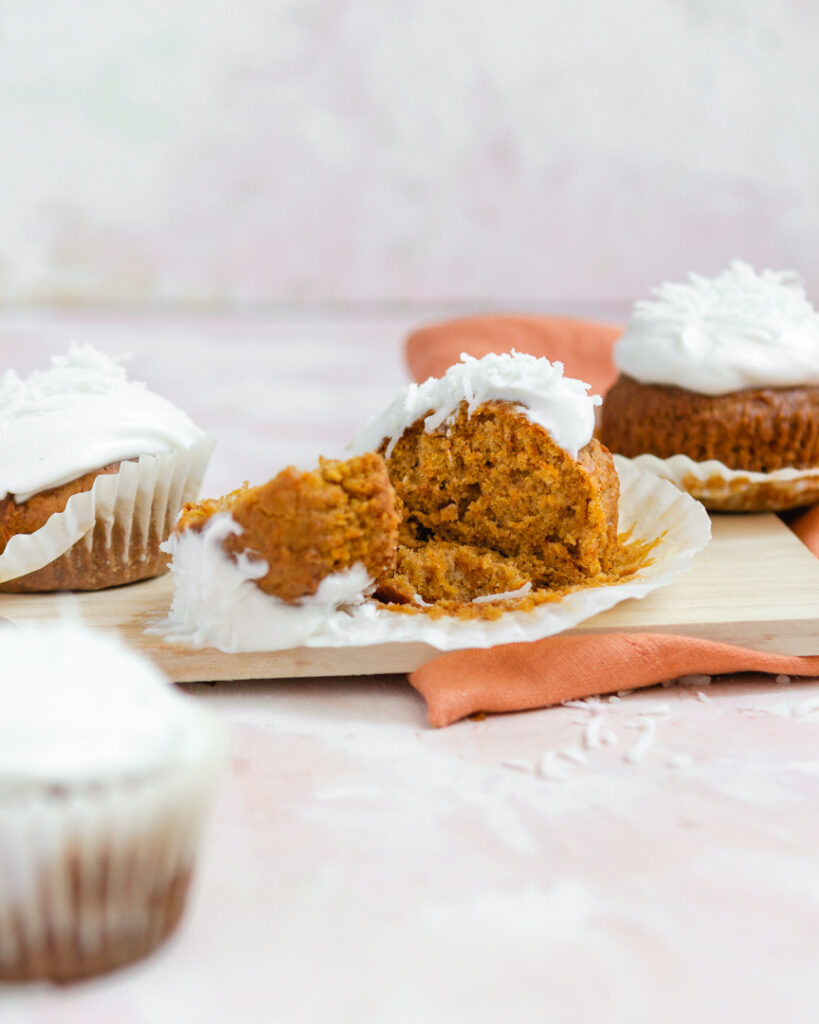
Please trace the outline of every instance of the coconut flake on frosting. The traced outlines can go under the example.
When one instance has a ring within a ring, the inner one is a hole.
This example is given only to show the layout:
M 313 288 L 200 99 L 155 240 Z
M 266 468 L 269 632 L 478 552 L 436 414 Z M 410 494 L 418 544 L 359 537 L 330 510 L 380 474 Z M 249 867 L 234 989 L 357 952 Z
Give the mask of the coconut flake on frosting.
M 148 660 L 127 648 L 115 635 L 92 631 L 71 620 L 51 624 L 0 628 L 0 659 L 5 679 L 11 681 L 0 723 L 0 789 L 30 784 L 51 785 L 136 777 L 165 770 L 184 758 L 186 748 L 199 734 L 199 711 L 180 695 Z
M 450 367 L 441 378 L 429 378 L 421 384 L 412 383 L 400 393 L 383 413 L 372 418 L 360 429 L 349 447 L 357 454 L 377 449 L 388 439 L 387 458 L 404 430 L 423 417 L 426 431 L 431 432 L 456 415 L 461 402 L 467 401 L 469 416 L 483 403 L 493 400 L 512 402 L 522 415 L 545 429 L 557 444 L 573 457 L 591 440 L 595 422 L 594 407 L 602 402 L 599 396 L 587 394 L 591 385 L 564 376 L 564 364 L 513 351 L 509 354 L 491 354 L 478 359 L 462 353 L 460 362 Z
M 149 391 L 142 382 L 127 380 L 124 367 L 88 344 L 72 344 L 67 355 L 52 357 L 50 370 L 36 371 L 22 379 L 12 370 L 7 370 L 0 379 L 0 499 L 11 493 L 19 502 L 109 464 L 144 455 L 154 455 L 189 448 L 207 439 L 188 416 L 166 399 Z
M 754 270 L 749 264 L 737 260 L 713 279 L 691 274 L 687 283 L 665 283 L 654 289 L 655 299 L 637 302 L 625 331 L 614 347 L 614 359 L 620 371 L 644 383 L 674 385 L 703 394 L 718 395 L 753 387 L 783 387 L 819 384 L 819 315 L 809 301 L 799 277 L 791 271 Z
M 201 646 L 213 646 L 227 653 L 286 649 L 302 644 L 332 617 L 346 617 L 343 608 L 360 604 L 375 587 L 363 563 L 324 578 L 315 594 L 291 604 L 262 591 L 253 581 L 265 575 L 268 567 L 266 562 L 243 553 L 234 559 L 225 552 L 224 541 L 229 536 L 243 530 L 227 512 L 211 516 L 201 531 L 187 530 L 173 536 L 161 546 L 171 554 L 174 594 L 168 619 L 153 630 L 171 639 Z

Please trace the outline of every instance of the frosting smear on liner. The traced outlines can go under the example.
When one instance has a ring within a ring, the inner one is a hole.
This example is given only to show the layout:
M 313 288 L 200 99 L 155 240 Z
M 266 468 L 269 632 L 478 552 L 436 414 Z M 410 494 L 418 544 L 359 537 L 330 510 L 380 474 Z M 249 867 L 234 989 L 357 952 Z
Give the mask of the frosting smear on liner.
M 726 270 L 711 279 L 692 273 L 686 283 L 665 283 L 654 289 L 655 298 L 638 302 L 622 336 L 614 346 L 614 360 L 620 371 L 643 383 L 673 385 L 702 394 L 719 395 L 754 387 L 787 387 L 819 383 L 819 315 L 809 301 L 799 277 L 791 271 L 754 270 L 749 264 L 735 259 Z
M 326 576 L 315 594 L 303 597 L 296 602 L 287 602 L 258 588 L 253 581 L 264 576 L 269 566 L 265 561 L 242 554 L 231 558 L 224 549 L 223 543 L 227 536 L 241 534 L 241 527 L 225 512 L 212 517 L 201 531 L 186 531 L 171 536 L 161 547 L 172 556 L 171 568 L 175 587 L 169 618 L 156 630 L 167 637 L 196 645 L 213 646 L 225 652 L 277 650 L 301 645 L 331 617 L 346 615 L 340 609 L 360 604 L 375 585 L 360 562 L 346 570 Z
M 87 344 L 73 344 L 65 356 L 53 356 L 48 370 L 34 372 L 22 379 L 10 368 L 0 379 L 0 500 L 11 493 L 19 503 L 28 500 L 32 495 L 62 485 L 103 466 L 143 455 L 158 455 L 203 444 L 207 437 L 186 414 L 164 398 L 148 390 L 144 383 L 126 379 L 124 366 Z

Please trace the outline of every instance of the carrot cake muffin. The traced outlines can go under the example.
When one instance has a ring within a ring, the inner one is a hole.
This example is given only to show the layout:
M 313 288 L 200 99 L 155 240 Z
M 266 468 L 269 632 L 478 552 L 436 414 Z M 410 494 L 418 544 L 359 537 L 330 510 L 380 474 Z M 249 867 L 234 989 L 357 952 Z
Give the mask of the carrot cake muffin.
M 51 368 L 22 379 L 11 369 L 0 378 L 0 591 L 90 590 L 134 581 L 166 572 L 167 557 L 158 547 L 170 532 L 182 503 L 196 496 L 213 445 L 211 440 L 179 409 L 138 382 L 127 380 L 123 366 L 87 345 L 72 345 L 66 356 L 53 357 Z
M 737 261 L 711 280 L 692 274 L 687 284 L 665 284 L 656 289 L 654 300 L 639 302 L 613 354 L 621 375 L 605 397 L 599 438 L 613 451 L 633 458 L 647 453 L 665 461 L 683 455 L 697 464 L 715 460 L 728 470 L 768 475 L 785 470 L 819 470 L 819 318 L 797 277 L 789 272 L 756 271 L 747 264 Z M 725 479 L 724 505 L 717 500 L 712 507 L 783 508 L 813 500 L 811 492 L 786 481 L 756 481 L 756 488 L 749 491 L 747 475 L 734 480 Z M 690 472 L 686 488 L 696 494 L 719 469 L 706 474 Z
M 195 700 L 182 695 L 145 659 L 129 649 L 113 634 L 94 633 L 70 621 L 44 626 L 0 627 L 0 660 L 10 685 L 0 722 L 0 981 L 44 980 L 69 981 L 117 967 L 150 953 L 173 931 L 183 912 L 203 823 L 225 755 L 225 737 L 220 723 Z
M 320 460 L 318 469 L 303 473 L 290 466 L 264 485 L 253 487 L 247 485 L 221 498 L 186 505 L 167 548 L 173 557 L 175 592 L 171 615 L 183 628 L 192 629 L 198 642 L 211 642 L 226 650 L 270 649 L 299 643 L 329 614 L 344 606 L 361 602 L 375 587 L 375 581 L 394 572 L 398 537 L 398 519 L 394 493 L 383 457 L 370 451 L 347 461 Z
M 409 386 L 382 415 L 368 422 L 353 442 L 354 451 L 376 448 L 385 456 L 401 514 L 399 558 L 395 573 L 381 578 L 376 596 L 387 602 L 426 604 L 442 601 L 468 604 L 482 598 L 532 589 L 559 589 L 583 584 L 611 568 L 617 547 L 619 481 L 609 452 L 592 435 L 597 396 L 588 396 L 588 384 L 564 377 L 562 364 L 514 353 L 474 359 L 465 356 L 442 377 Z
M 220 499 L 187 506 L 167 546 L 173 557 L 174 596 L 169 619 L 160 629 L 164 634 L 230 651 L 259 651 L 340 641 L 369 622 L 381 636 L 385 622 L 423 614 L 430 619 L 495 620 L 509 611 L 529 612 L 541 604 L 558 602 L 570 592 L 621 583 L 643 567 L 653 541 L 629 542 L 618 536 L 620 480 L 609 451 L 592 436 L 599 397 L 588 395 L 588 384 L 564 377 L 562 364 L 514 353 L 474 359 L 465 356 L 441 378 L 406 387 L 385 412 L 366 423 L 351 445 L 356 454 L 347 462 L 322 461 L 318 470 L 305 474 L 290 468 L 262 487 L 245 487 Z

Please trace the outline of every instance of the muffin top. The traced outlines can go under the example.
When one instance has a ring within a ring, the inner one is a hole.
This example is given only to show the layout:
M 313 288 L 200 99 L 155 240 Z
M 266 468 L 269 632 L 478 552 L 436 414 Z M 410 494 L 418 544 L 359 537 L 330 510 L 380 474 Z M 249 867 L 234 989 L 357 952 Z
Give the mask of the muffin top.
M 591 440 L 595 421 L 594 407 L 602 402 L 599 396 L 587 394 L 591 385 L 564 376 L 562 363 L 514 352 L 499 355 L 489 354 L 479 360 L 462 353 L 460 362 L 450 367 L 441 378 L 429 378 L 421 384 L 412 383 L 400 393 L 384 412 L 370 419 L 358 432 L 350 447 L 358 453 L 377 449 L 388 439 L 387 457 L 403 431 L 424 416 L 426 431 L 432 431 L 457 414 L 461 403 L 466 401 L 470 415 L 480 405 L 491 400 L 511 402 L 531 421 L 543 427 L 558 445 L 574 457 Z
M 614 359 L 619 371 L 643 383 L 673 385 L 701 394 L 718 395 L 753 387 L 788 387 L 819 384 L 819 315 L 809 301 L 799 277 L 791 271 L 756 270 L 748 264 L 737 260 L 713 279 L 691 274 L 686 283 L 665 283 L 654 289 L 655 299 L 638 301 L 625 331 L 614 347 Z
M 113 634 L 92 631 L 70 620 L 43 626 L 0 626 L 0 660 L 3 666 L 3 711 L 0 717 L 0 793 L 25 785 L 58 786 L 143 779 L 183 762 L 198 749 L 204 735 L 211 735 L 210 717 L 190 699 L 180 694 L 147 659 L 130 649 Z
M 9 494 L 23 502 L 34 494 L 64 484 L 88 472 L 122 460 L 190 448 L 207 437 L 187 415 L 164 398 L 149 391 L 143 383 L 128 380 L 123 366 L 87 344 L 72 344 L 67 355 L 52 357 L 51 367 L 22 379 L 11 369 L 0 378 L 0 499 Z

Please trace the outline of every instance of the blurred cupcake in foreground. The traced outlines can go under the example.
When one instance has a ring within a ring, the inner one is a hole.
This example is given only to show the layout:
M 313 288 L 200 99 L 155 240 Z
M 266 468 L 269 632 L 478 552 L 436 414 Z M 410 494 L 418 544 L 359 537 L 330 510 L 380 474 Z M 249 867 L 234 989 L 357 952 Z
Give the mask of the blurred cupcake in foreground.
M 65 623 L 45 628 L 0 627 L 0 659 L 3 665 L 4 712 L 0 720 L 0 981 L 43 979 L 67 981 L 108 970 L 148 954 L 172 931 L 183 911 L 201 828 L 226 751 L 222 726 L 193 699 L 182 696 L 146 661 L 114 638 Z
M 792 508 L 819 500 L 819 318 L 796 275 L 790 272 L 757 271 L 737 260 L 712 280 L 692 274 L 688 283 L 660 285 L 653 300 L 638 302 L 625 331 L 615 346 L 614 356 L 620 375 L 604 400 L 599 438 L 611 451 L 637 459 L 715 509 L 756 511 Z
M 196 497 L 214 444 L 182 411 L 138 382 L 128 380 L 123 366 L 87 345 L 72 345 L 66 356 L 53 357 L 51 368 L 22 379 L 11 369 L 0 378 L 0 591 L 93 590 L 159 575 L 166 570 L 167 558 L 158 547 L 171 531 L 182 504 Z

